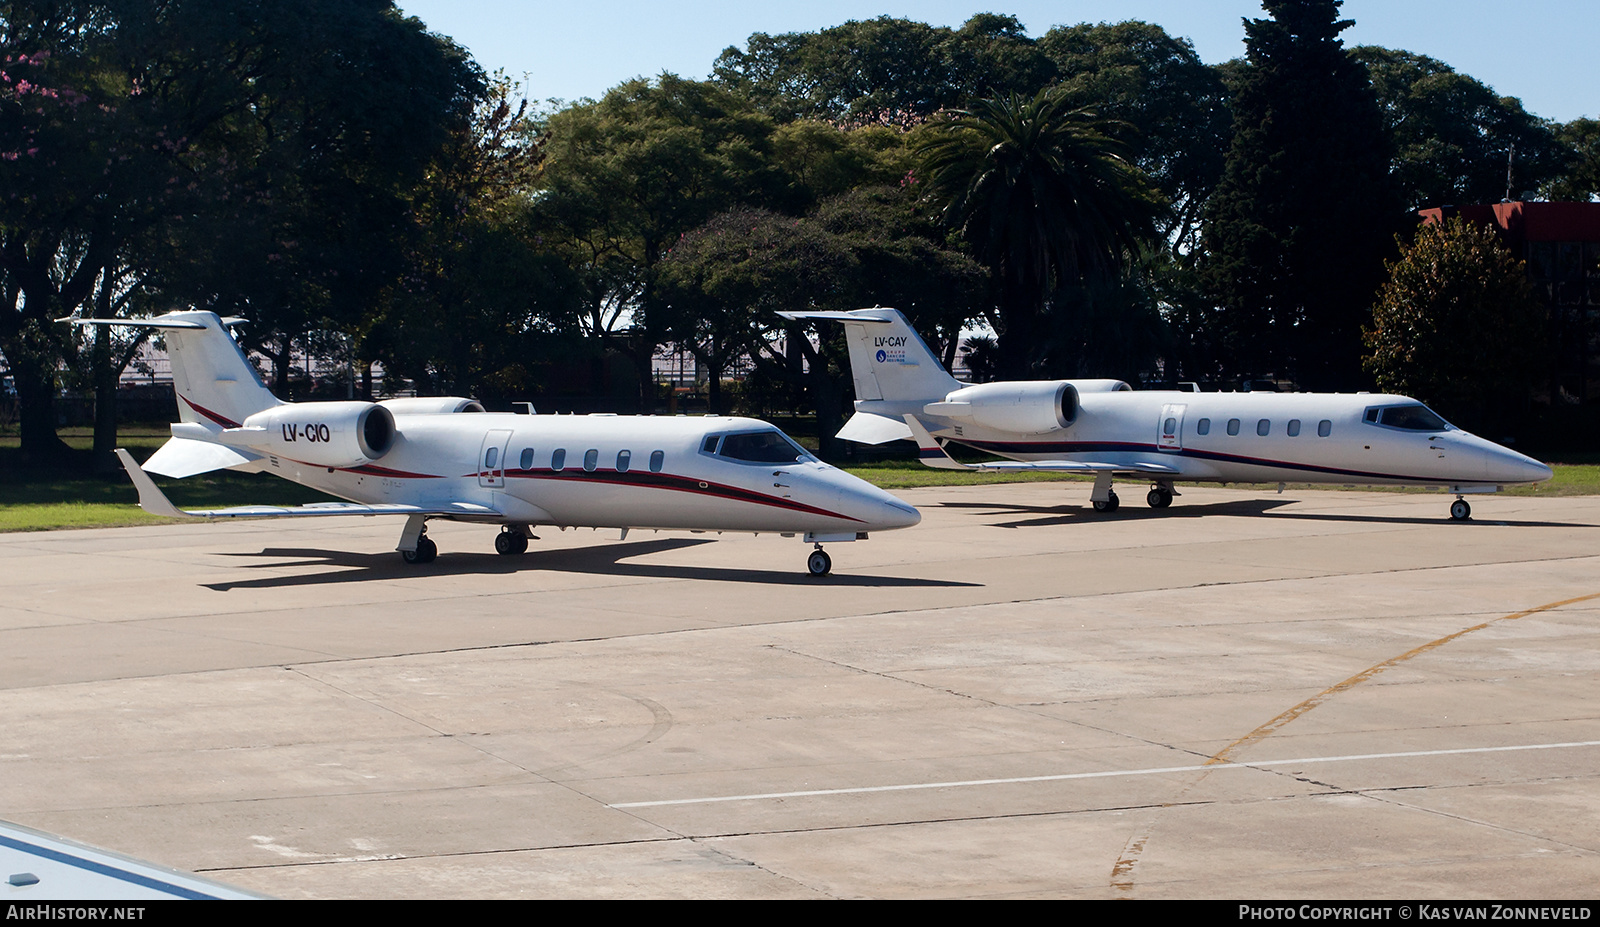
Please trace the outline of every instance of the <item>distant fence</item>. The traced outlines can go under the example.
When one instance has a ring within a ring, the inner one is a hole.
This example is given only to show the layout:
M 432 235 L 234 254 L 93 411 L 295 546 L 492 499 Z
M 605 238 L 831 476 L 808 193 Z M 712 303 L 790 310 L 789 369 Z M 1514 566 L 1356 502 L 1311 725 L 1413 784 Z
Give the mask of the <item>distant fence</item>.
M 120 388 L 117 392 L 115 401 L 118 423 L 164 423 L 173 421 L 176 416 L 176 399 L 173 385 L 169 382 Z M 55 398 L 56 424 L 58 428 L 93 426 L 95 414 L 95 400 L 93 396 L 68 395 Z M 15 424 L 19 415 L 17 399 L 13 396 L 0 398 L 0 426 Z

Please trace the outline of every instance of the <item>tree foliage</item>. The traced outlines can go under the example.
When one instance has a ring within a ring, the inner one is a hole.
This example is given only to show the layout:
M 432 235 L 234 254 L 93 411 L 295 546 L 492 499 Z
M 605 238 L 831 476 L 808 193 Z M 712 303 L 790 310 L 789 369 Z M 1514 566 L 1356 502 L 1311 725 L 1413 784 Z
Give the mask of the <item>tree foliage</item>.
M 1588 202 L 1600 199 L 1600 119 L 1580 118 L 1556 128 L 1557 137 L 1567 154 L 1565 171 L 1548 188 L 1549 199 Z
M 1366 65 L 1393 147 L 1392 174 L 1400 189 L 1403 204 L 1412 209 L 1456 204 L 1491 203 L 1545 187 L 1563 167 L 1564 154 L 1549 123 L 1525 112 L 1517 98 L 1497 96 L 1491 88 L 1437 60 L 1423 55 L 1371 46 L 1352 48 L 1351 56 Z
M 1381 390 L 1417 397 L 1462 422 L 1500 424 L 1495 418 L 1513 410 L 1531 394 L 1547 346 L 1545 312 L 1534 297 L 1523 265 L 1499 241 L 1493 228 L 1456 218 L 1421 226 L 1398 260 L 1388 263 L 1389 276 L 1374 307 L 1371 326 L 1364 332 L 1368 355 L 1364 363 Z
M 1355 388 L 1359 375 L 1361 325 L 1380 281 L 1393 230 L 1402 213 L 1388 175 L 1391 148 L 1363 65 L 1346 53 L 1337 35 L 1352 23 L 1337 19 L 1339 0 L 1265 0 L 1270 19 L 1246 21 L 1248 66 L 1233 98 L 1234 133 L 1222 180 L 1207 206 L 1200 268 L 1204 284 L 1220 311 L 1214 316 L 1229 363 L 1237 372 L 1295 377 L 1306 388 Z
M 50 404 L 57 371 L 74 350 L 66 329 L 49 321 L 78 309 L 107 275 L 183 302 L 252 315 L 257 346 L 287 358 L 286 342 L 314 327 L 348 327 L 397 268 L 396 230 L 405 226 L 407 185 L 421 176 L 436 149 L 482 88 L 481 74 L 460 49 L 401 16 L 387 0 L 289 0 L 269 7 L 243 0 L 177 0 L 167 3 L 20 0 L 0 5 L 0 57 L 48 77 L 48 104 L 24 106 L 0 133 L 10 158 L 0 178 L 0 265 L 9 285 L 0 313 L 0 343 L 18 388 L 25 448 L 37 457 L 58 450 Z
M 763 111 L 783 121 L 806 118 L 855 124 L 879 123 L 906 126 L 939 110 L 965 105 L 973 99 L 1016 93 L 1031 94 L 1054 79 L 1054 67 L 1014 17 L 987 13 L 974 16 L 958 30 L 884 16 L 809 33 L 751 34 L 745 50 L 726 48 L 713 67 L 713 80 L 750 98 Z
M 1034 321 L 1058 287 L 1114 273 L 1153 237 L 1153 222 L 1160 209 L 1159 194 L 1127 159 L 1128 148 L 1118 135 L 1121 125 L 1101 118 L 1093 109 L 1072 106 L 1068 95 L 1056 90 L 979 102 L 932 126 L 918 148 L 930 193 L 942 206 L 947 224 L 959 232 L 990 269 L 997 309 L 988 319 L 998 332 L 1004 372 L 1013 376 L 1025 375 L 1034 343 Z
M 1196 246 L 1201 209 L 1219 180 L 1232 129 L 1227 91 L 1218 70 L 1202 63 L 1188 39 L 1175 38 L 1156 25 L 1131 20 L 1123 23 L 1055 27 L 1039 40 L 1039 47 L 1056 65 L 1064 90 L 1080 105 L 1097 107 L 1101 114 L 1127 123 L 1133 130 L 1129 139 L 1132 161 L 1150 177 L 1171 205 L 1159 231 L 1178 251 L 1187 252 Z

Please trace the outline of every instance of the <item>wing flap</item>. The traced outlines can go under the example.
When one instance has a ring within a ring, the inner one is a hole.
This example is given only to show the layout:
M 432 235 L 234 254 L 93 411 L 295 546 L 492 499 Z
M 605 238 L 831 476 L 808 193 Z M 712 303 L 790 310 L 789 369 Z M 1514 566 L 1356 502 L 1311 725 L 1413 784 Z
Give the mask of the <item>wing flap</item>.
M 295 507 L 259 505 L 209 509 L 179 509 L 173 504 L 126 450 L 117 448 L 115 452 L 138 491 L 140 507 L 151 514 L 167 517 L 240 518 L 314 517 L 348 515 L 372 516 L 381 515 L 428 515 L 491 518 L 500 517 L 503 513 L 489 506 L 464 502 L 448 502 L 433 504 L 366 504 L 343 502 L 314 503 Z

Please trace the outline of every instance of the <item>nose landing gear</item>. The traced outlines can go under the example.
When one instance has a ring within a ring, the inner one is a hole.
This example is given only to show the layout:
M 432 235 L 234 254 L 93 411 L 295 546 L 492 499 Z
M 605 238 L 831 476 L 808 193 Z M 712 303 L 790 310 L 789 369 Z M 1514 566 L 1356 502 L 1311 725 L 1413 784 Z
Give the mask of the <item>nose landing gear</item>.
M 1450 515 L 1453 520 L 1462 521 L 1469 519 L 1471 514 L 1471 508 L 1469 503 L 1459 496 L 1456 499 L 1450 506 Z
M 819 543 L 807 558 L 807 567 L 809 575 L 819 577 L 827 575 L 831 570 L 831 558 L 822 548 Z

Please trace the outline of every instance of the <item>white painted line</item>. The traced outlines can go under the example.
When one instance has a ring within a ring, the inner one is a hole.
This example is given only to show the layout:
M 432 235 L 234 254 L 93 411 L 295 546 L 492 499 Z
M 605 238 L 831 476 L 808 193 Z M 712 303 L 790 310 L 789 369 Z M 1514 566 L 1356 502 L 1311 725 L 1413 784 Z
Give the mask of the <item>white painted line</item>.
M 829 789 L 617 803 L 611 803 L 608 807 L 620 809 L 836 795 L 951 788 L 1165 774 L 1230 769 L 1261 769 L 1267 767 L 1366 760 L 1428 757 L 1600 746 L 1600 740 L 1558 743 L 1317 757 L 1260 761 L 1245 763 L 1224 763 L 1022 777 Z

